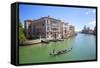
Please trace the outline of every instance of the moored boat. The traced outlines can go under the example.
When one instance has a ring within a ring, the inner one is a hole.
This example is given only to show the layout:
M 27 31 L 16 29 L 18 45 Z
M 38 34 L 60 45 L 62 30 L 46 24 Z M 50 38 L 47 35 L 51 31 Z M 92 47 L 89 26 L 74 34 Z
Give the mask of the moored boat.
M 47 43 L 48 45 L 49 41 L 45 40 L 41 40 L 41 43 Z

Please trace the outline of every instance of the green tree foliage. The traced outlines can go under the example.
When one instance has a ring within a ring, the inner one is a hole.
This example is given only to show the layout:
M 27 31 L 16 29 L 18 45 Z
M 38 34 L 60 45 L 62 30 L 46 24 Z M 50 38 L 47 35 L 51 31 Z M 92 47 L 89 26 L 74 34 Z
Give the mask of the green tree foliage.
M 22 26 L 21 22 L 19 22 L 19 44 L 23 44 L 23 43 L 25 40 L 24 30 Z

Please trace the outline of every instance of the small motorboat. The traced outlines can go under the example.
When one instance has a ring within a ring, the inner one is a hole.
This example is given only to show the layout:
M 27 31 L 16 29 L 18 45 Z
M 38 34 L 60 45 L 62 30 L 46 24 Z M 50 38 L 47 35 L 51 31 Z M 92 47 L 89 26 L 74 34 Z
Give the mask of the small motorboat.
M 64 39 L 52 39 L 54 40 L 50 40 L 53 42 L 64 41 Z
M 49 41 L 47 41 L 41 40 L 41 43 L 47 43 L 48 45 Z

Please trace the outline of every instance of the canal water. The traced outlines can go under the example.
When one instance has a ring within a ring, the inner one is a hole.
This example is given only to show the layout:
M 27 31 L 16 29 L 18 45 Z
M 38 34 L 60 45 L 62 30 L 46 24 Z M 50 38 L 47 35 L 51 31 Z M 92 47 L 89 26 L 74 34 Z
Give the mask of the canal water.
M 48 62 L 57 62 L 66 61 L 70 61 L 85 60 L 92 60 L 96 59 L 96 36 L 92 35 L 78 33 L 77 36 L 72 37 L 68 39 L 66 39 L 63 41 L 55 42 L 51 42 L 47 44 L 43 43 L 45 44 L 42 43 L 42 44 L 29 45 L 25 46 L 19 46 L 19 63 L 22 64 L 33 63 Z M 62 54 L 57 56 L 54 56 L 48 55 L 53 52 L 54 48 L 56 52 L 57 51 L 58 51 L 66 49 L 68 50 L 71 49 L 72 47 L 72 50 L 67 53 Z

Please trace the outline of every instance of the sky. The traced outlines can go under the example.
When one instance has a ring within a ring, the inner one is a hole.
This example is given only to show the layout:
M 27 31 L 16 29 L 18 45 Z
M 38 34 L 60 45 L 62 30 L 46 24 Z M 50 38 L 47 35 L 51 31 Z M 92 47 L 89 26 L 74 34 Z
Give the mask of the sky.
M 63 22 L 68 23 L 74 26 L 75 26 L 75 30 L 78 31 L 82 30 L 85 24 L 88 28 L 89 26 L 91 29 L 95 29 L 94 28 L 96 24 L 96 9 L 92 8 L 84 8 L 70 7 L 64 7 L 52 6 L 34 5 L 19 4 L 19 18 L 23 25 L 24 27 L 24 20 L 28 20 L 27 19 L 31 20 L 35 20 L 45 16 L 47 16 L 45 17 L 49 16 L 53 18 L 61 20 Z

